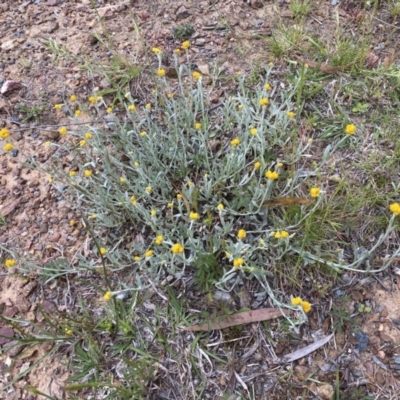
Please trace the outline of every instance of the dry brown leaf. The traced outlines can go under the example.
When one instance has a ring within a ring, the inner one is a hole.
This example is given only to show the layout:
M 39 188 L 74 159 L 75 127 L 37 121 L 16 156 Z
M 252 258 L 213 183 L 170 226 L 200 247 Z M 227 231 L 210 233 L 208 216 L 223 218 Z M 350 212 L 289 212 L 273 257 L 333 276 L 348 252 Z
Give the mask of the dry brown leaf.
M 369 51 L 365 58 L 365 63 L 368 68 L 371 68 L 375 67 L 378 63 L 379 61 L 379 57 L 374 53 L 375 52 Z
M 385 68 L 389 68 L 394 62 L 394 59 L 395 53 L 393 49 L 391 51 L 390 49 L 388 56 L 384 59 L 383 63 L 385 67 Z
M 3 217 L 7 216 L 9 214 L 17 208 L 17 207 L 20 203 L 20 199 L 18 199 L 16 200 L 11 202 L 1 207 L 0 212 Z
M 288 354 L 282 357 L 279 361 L 281 363 L 290 363 L 304 357 L 318 349 L 330 341 L 330 340 L 333 336 L 333 334 L 326 336 L 319 340 L 309 345 L 294 352 Z
M 334 73 L 345 70 L 347 68 L 351 66 L 353 64 L 349 64 L 345 66 L 332 66 L 328 64 L 324 63 L 318 63 L 314 61 L 306 59 L 300 56 L 295 54 L 294 57 L 298 60 L 312 68 L 316 68 L 323 72 L 328 73 Z
M 213 320 L 207 322 L 200 325 L 195 325 L 187 327 L 182 328 L 182 330 L 197 331 L 206 331 L 211 330 L 222 329 L 233 326 L 268 320 L 285 315 L 280 309 L 272 308 L 265 308 L 262 309 L 247 311 L 231 315 L 225 315 L 217 318 Z
M 282 206 L 303 205 L 311 204 L 313 202 L 310 200 L 301 198 L 289 197 L 280 197 L 282 198 L 278 198 L 271 200 L 270 200 L 263 202 L 262 207 L 269 207 Z

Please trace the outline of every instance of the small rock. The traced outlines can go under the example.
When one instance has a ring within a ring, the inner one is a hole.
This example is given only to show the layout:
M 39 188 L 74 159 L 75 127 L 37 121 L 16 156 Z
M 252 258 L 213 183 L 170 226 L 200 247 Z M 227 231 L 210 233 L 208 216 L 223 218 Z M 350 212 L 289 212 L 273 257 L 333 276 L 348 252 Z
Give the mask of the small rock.
M 369 342 L 369 338 L 367 334 L 360 330 L 358 330 L 355 334 L 354 336 L 355 342 L 356 348 L 361 352 L 365 351 L 367 347 Z
M 200 46 L 204 46 L 206 43 L 207 42 L 206 39 L 202 38 L 197 39 L 195 41 L 195 45 Z
M 7 41 L 6 41 L 0 46 L 3 51 L 8 51 L 13 50 L 16 44 L 17 44 L 15 40 L 9 40 Z
M 31 207 L 35 210 L 39 208 L 41 204 L 41 199 L 36 199 L 33 203 Z
M 108 79 L 105 78 L 101 80 L 99 84 L 100 87 L 104 89 L 105 88 L 109 87 L 110 85 L 110 83 Z
M 177 10 L 175 14 L 175 19 L 177 20 L 181 20 L 187 18 L 191 15 L 187 9 L 182 4 Z
M 2 94 L 5 94 L 18 89 L 22 88 L 22 84 L 18 81 L 12 80 L 8 80 L 6 81 L 5 81 L 0 90 L 1 95 Z
M 63 0 L 47 0 L 47 4 L 45 5 L 52 6 L 56 6 L 62 4 Z
M 2 314 L 5 317 L 13 318 L 18 312 L 18 309 L 14 306 L 9 306 L 5 308 Z
M 384 351 L 380 350 L 378 352 L 378 357 L 382 359 L 382 360 L 385 359 L 386 355 L 386 353 Z
M 12 328 L 7 326 L 5 327 L 0 328 L 0 345 L 3 345 L 10 342 L 14 336 L 14 332 Z M 2 336 L 7 336 L 5 337 Z
M 201 74 L 205 75 L 209 75 L 210 74 L 209 67 L 208 65 L 198 65 L 198 69 L 201 73 Z
M 51 139 L 53 140 L 58 138 L 59 137 L 59 133 L 58 131 L 50 130 L 43 130 L 41 133 L 45 140 L 46 139 Z
M 2 235 L 0 238 L 0 243 L 2 244 L 7 243 L 8 239 L 9 238 L 5 235 Z
M 12 358 L 17 356 L 20 353 L 24 346 L 18 345 L 19 342 L 15 340 L 13 340 L 6 344 L 5 344 L 3 348 L 7 351 L 7 355 Z
M 55 312 L 57 308 L 55 304 L 54 303 L 47 300 L 44 300 L 42 304 L 42 308 L 45 313 L 50 314 L 54 313 Z
M 324 385 L 323 385 L 317 388 L 317 394 L 324 400 L 328 400 L 332 399 L 334 392 L 334 390 L 332 386 L 328 384 Z
M 49 242 L 56 242 L 61 238 L 61 234 L 58 232 L 54 232 L 48 239 Z
M 22 131 L 13 131 L 12 134 L 13 139 L 17 141 L 19 141 L 23 139 L 23 135 Z
M 11 156 L 13 157 L 17 157 L 19 153 L 19 150 L 17 149 L 13 149 L 10 153 Z
M 42 223 L 40 226 L 39 233 L 43 234 L 48 232 L 48 224 L 46 223 Z
M 389 343 L 393 343 L 394 342 L 392 337 L 389 335 L 383 332 L 380 332 L 380 338 L 384 341 Z
M 48 33 L 52 33 L 58 29 L 59 28 L 59 24 L 58 21 L 54 21 L 50 26 L 47 31 Z

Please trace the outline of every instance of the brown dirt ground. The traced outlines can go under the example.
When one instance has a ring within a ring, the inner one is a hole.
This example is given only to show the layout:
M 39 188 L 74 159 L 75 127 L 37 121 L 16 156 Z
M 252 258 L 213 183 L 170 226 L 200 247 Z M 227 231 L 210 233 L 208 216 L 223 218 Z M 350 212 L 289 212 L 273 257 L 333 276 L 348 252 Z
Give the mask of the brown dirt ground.
M 293 23 L 287 1 L 272 2 L 232 0 L 224 1 L 195 0 L 190 3 L 164 0 L 154 1 L 114 1 L 96 0 L 97 12 L 91 8 L 89 0 L 44 0 L 38 1 L 4 0 L 0 5 L 0 85 L 7 80 L 19 81 L 22 86 L 17 90 L 0 95 L 0 127 L 8 127 L 20 150 L 18 155 L 0 154 L 0 208 L 7 222 L 0 230 L 0 243 L 6 248 L 19 251 L 22 257 L 28 255 L 42 263 L 62 256 L 71 259 L 76 252 L 83 249 L 88 239 L 82 223 L 71 227 L 68 221 L 79 218 L 57 188 L 47 182 L 48 176 L 24 167 L 21 163 L 33 155 L 44 164 L 55 147 L 44 148 L 44 141 L 62 141 L 51 127 L 44 128 L 38 126 L 67 123 L 69 118 L 53 112 L 52 105 L 63 102 L 72 94 L 83 100 L 92 93 L 109 85 L 98 73 L 91 76 L 73 62 L 64 59 L 55 64 L 43 43 L 49 37 L 63 44 L 74 54 L 105 61 L 109 55 L 93 38 L 93 32 L 104 38 L 104 25 L 110 33 L 114 48 L 135 63 L 145 62 L 144 50 L 155 46 L 170 51 L 178 45 L 171 36 L 171 28 L 188 21 L 196 28 L 192 39 L 191 58 L 199 65 L 224 64 L 229 73 L 248 71 L 254 61 L 267 62 L 273 59 L 264 40 L 259 40 L 256 36 L 268 37 L 277 24 L 276 12 L 288 23 Z M 373 392 L 381 393 L 381 398 L 394 398 L 399 387 L 398 374 L 392 361 L 400 339 L 400 291 L 392 276 L 383 276 L 383 284 L 391 290 L 383 290 L 380 284 L 369 281 L 362 285 L 353 283 L 345 288 L 354 301 L 370 303 L 373 311 L 362 318 L 361 330 L 369 336 L 367 351 L 356 351 L 357 341 L 354 337 L 337 334 L 334 340 L 311 358 L 305 358 L 295 363 L 294 380 L 300 385 L 306 375 L 333 384 L 335 367 L 339 364 L 342 380 L 350 386 L 365 385 Z M 34 274 L 23 276 L 3 269 L 0 278 L 0 308 L 3 315 L 39 323 L 44 319 L 37 310 L 40 304 L 49 315 L 56 310 L 64 311 L 73 305 L 69 300 L 61 300 L 58 284 L 45 285 Z M 68 371 L 58 356 L 52 356 L 29 372 L 8 391 L 1 392 L 3 386 L 39 359 L 49 348 L 43 345 L 24 355 L 0 380 L 0 398 L 9 400 L 43 398 L 28 393 L 25 387 L 30 385 L 52 396 L 64 398 L 62 387 L 68 376 Z M 338 7 L 331 6 L 329 1 L 322 1 L 307 20 L 306 29 L 315 37 L 333 34 L 336 28 L 335 16 L 336 10 L 342 18 L 344 31 L 357 30 L 357 22 L 364 16 L 358 2 L 344 2 Z M 397 24 L 382 7 L 372 25 L 375 46 L 384 42 L 384 47 L 376 47 L 374 54 L 380 63 L 390 55 L 396 60 L 399 52 Z M 40 117 L 40 122 L 24 123 L 18 104 L 34 107 L 45 103 L 49 105 Z M 320 315 L 316 305 L 306 336 L 329 326 L 329 320 Z M 306 383 L 307 398 L 327 398 L 325 392 L 328 388 Z M 140 104 L 147 103 L 138 79 L 130 88 Z M 222 26 L 225 20 L 234 30 L 204 30 L 211 25 Z M 2 371 L 12 362 L 12 356 L 5 354 L 0 357 Z M 287 348 L 275 349 L 276 354 L 289 352 Z M 25 61 L 29 62 L 30 68 L 22 67 Z M 136 31 L 136 24 L 140 31 L 140 37 Z

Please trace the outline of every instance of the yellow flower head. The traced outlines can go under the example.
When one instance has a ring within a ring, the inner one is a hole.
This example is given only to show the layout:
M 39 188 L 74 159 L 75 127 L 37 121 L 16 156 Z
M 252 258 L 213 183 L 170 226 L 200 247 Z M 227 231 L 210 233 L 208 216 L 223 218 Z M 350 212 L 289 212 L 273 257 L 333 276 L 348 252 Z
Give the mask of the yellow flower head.
M 320 193 L 320 188 L 314 187 L 310 189 L 310 195 L 312 198 L 316 198 L 319 197 Z
M 179 193 L 178 192 L 177 197 L 178 199 L 182 199 L 183 197 L 183 195 Z
M 88 100 L 91 104 L 95 104 L 96 102 L 96 97 L 94 96 L 90 96 L 88 99 Z
M 150 213 L 152 217 L 153 216 L 156 216 L 157 212 L 156 210 L 152 209 Z
M 72 329 L 66 329 L 65 332 L 66 335 L 71 336 L 73 333 Z
M 126 181 L 127 180 L 123 177 L 120 177 L 120 183 L 124 184 Z
M 217 209 L 220 211 L 224 210 L 224 206 L 221 202 L 219 205 L 218 203 Z
M 141 166 L 140 165 L 140 163 L 136 161 L 135 160 L 134 165 L 137 167 Z
M 287 114 L 290 119 L 294 118 L 295 114 L 293 111 L 289 111 Z
M 390 204 L 389 208 L 392 213 L 396 216 L 400 215 L 400 204 L 398 203 L 392 203 L 394 204 Z
M 133 194 L 130 198 L 130 200 L 132 204 L 132 205 L 136 206 L 137 204 L 137 200 L 135 196 Z
M 151 103 L 147 103 L 145 107 L 147 109 L 151 109 L 152 106 Z
M 134 260 L 136 261 L 140 261 L 140 257 L 138 256 L 134 256 Z
M 10 135 L 10 133 L 8 129 L 7 128 L 3 128 L 1 129 L 0 130 L 0 138 L 5 139 L 9 137 Z
M 107 111 L 108 114 L 111 114 L 113 112 L 113 108 L 112 107 L 108 107 L 106 111 Z
M 65 127 L 60 127 L 58 130 L 59 134 L 63 136 L 65 136 L 67 133 L 67 128 Z
M 142 137 L 146 136 L 147 134 L 147 132 L 143 131 L 141 131 L 139 135 Z
M 269 103 L 269 99 L 267 98 L 261 98 L 259 102 L 259 104 L 263 107 L 267 107 Z
M 171 252 L 174 254 L 176 254 L 183 253 L 184 249 L 182 245 L 179 243 L 174 244 L 171 248 Z
M 246 238 L 247 233 L 246 232 L 244 229 L 240 229 L 237 234 L 237 236 L 239 239 L 243 239 Z
M 160 77 L 164 77 L 166 73 L 165 69 L 158 69 L 157 71 L 157 75 Z
M 191 220 L 195 220 L 199 219 L 199 214 L 195 212 L 190 212 L 189 217 Z
M 291 299 L 291 302 L 293 306 L 297 306 L 301 304 L 302 303 L 302 299 L 299 297 L 295 297 Z
M 189 49 L 191 44 L 190 45 L 190 41 L 184 41 L 181 45 L 181 46 L 184 50 L 188 50 Z
M 102 247 L 99 249 L 101 255 L 103 255 L 103 256 L 107 254 L 107 252 L 106 248 Z
M 78 109 L 76 110 L 75 111 L 75 116 L 78 117 L 81 115 L 82 111 Z
M 174 95 L 172 94 L 174 93 L 168 93 L 167 96 L 168 99 L 172 99 Z
M 136 108 L 134 104 L 132 104 L 128 106 L 128 111 L 132 111 L 131 112 L 136 110 Z
M 10 268 L 15 266 L 16 265 L 16 261 L 13 259 L 6 259 L 5 264 L 5 266 Z
M 72 177 L 76 176 L 77 172 L 76 174 L 76 171 L 73 171 L 73 170 L 69 172 L 69 175 Z
M 71 95 L 70 97 L 70 101 L 74 102 L 75 100 L 76 102 L 76 96 L 75 95 Z
M 76 220 L 72 219 L 73 220 L 70 220 L 69 224 L 70 222 L 70 226 L 74 226 L 77 225 L 78 222 Z
M 261 163 L 258 161 L 254 163 L 254 169 L 256 169 L 256 170 L 260 168 L 261 167 Z
M 177 49 L 174 50 L 174 53 L 178 55 L 181 53 L 181 50 L 177 48 Z
M 146 189 L 146 192 L 150 193 L 152 191 L 152 187 L 151 186 L 147 186 L 149 187 L 146 187 L 145 191 Z
M 238 146 L 240 143 L 240 139 L 238 138 L 236 138 L 231 141 L 231 146 L 234 147 Z
M 356 127 L 354 124 L 347 124 L 345 128 L 345 133 L 349 135 L 351 135 L 355 133 L 357 128 Z
M 107 291 L 103 296 L 104 301 L 108 302 L 111 298 L 112 296 L 112 292 L 108 291 Z
M 244 262 L 243 258 L 236 258 L 235 260 L 234 258 L 233 264 L 235 268 L 239 268 Z
M 268 170 L 267 172 L 266 170 L 265 177 L 268 179 L 273 180 L 277 180 L 279 178 L 279 174 L 275 171 Z
M 84 173 L 85 177 L 90 177 L 92 175 L 92 171 L 88 169 L 84 170 Z
M 155 54 L 161 54 L 162 53 L 161 49 L 157 48 L 158 47 L 153 47 L 152 50 Z
M 197 122 L 195 125 L 195 129 L 198 130 L 200 130 L 202 126 L 201 123 Z
M 311 304 L 307 301 L 301 301 L 301 305 L 304 312 L 307 313 L 310 311 L 311 311 Z
M 250 128 L 250 134 L 254 136 L 255 135 L 257 134 L 257 129 L 255 128 Z
M 290 235 L 289 234 L 287 231 L 283 230 L 281 231 L 279 231 L 274 234 L 274 237 L 277 239 L 286 238 Z
M 277 165 L 278 168 L 282 168 L 284 164 L 282 162 L 278 162 Z
M 192 73 L 192 77 L 197 81 L 201 79 L 202 77 L 202 76 L 199 72 L 195 71 L 193 72 Z
M 85 145 L 87 144 L 86 140 L 82 140 L 79 142 L 81 147 L 87 146 Z
M 86 139 L 92 139 L 93 136 L 92 133 L 88 132 L 87 131 L 84 135 Z
M 152 251 L 154 250 L 149 250 L 145 252 L 145 257 L 148 258 L 152 257 L 154 252 Z
M 264 89 L 267 91 L 271 91 L 272 90 L 272 86 L 271 88 L 270 84 L 266 83 L 264 86 Z
M 173 202 L 169 202 L 167 205 L 167 207 L 172 208 L 173 206 Z
M 241 104 L 239 105 L 238 106 L 238 110 L 242 110 L 243 109 L 243 105 Z
M 59 110 L 62 108 L 62 104 L 55 104 L 54 107 L 54 109 Z
M 161 245 L 163 241 L 163 239 L 164 239 L 162 235 L 158 235 L 155 240 L 155 242 L 157 245 Z
M 13 144 L 10 143 L 6 143 L 3 148 L 4 150 L 4 151 L 8 152 L 10 151 L 14 148 Z

